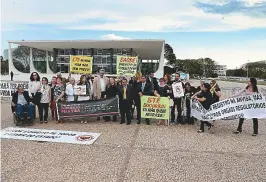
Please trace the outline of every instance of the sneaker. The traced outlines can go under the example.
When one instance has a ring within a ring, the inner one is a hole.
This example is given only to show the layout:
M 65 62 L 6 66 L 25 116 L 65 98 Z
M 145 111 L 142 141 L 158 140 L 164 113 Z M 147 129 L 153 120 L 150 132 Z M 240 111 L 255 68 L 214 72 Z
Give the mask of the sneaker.
M 83 121 L 81 121 L 81 124 L 83 124 Z
M 87 124 L 87 121 L 84 121 L 84 124 Z

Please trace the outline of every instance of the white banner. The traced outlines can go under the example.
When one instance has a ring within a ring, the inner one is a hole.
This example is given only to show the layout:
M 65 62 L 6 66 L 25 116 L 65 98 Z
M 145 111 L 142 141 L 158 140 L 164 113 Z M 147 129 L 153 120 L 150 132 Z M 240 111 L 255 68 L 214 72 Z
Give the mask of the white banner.
M 1 97 L 11 97 L 14 92 L 16 92 L 16 90 L 18 86 L 22 86 L 24 90 L 28 90 L 28 86 L 29 82 L 23 81 L 9 81 L 1 80 L 1 87 L 0 89 Z
M 174 97 L 175 98 L 179 98 L 184 96 L 184 90 L 182 84 L 182 82 L 176 82 L 172 84 L 173 91 Z
M 38 129 L 24 128 L 16 128 L 11 127 L 1 130 L 0 138 L 10 139 L 27 140 L 41 141 L 48 142 L 68 143 L 77 144 L 81 144 L 90 145 L 94 143 L 101 134 L 99 133 L 78 132 L 74 131 L 53 130 Z
M 191 115 L 200 120 L 207 121 L 217 120 L 224 119 L 233 119 L 244 118 L 248 119 L 255 118 L 266 118 L 266 101 L 265 97 L 261 94 L 256 94 L 252 95 L 249 95 L 223 100 L 219 102 L 212 104 L 209 110 L 206 110 L 201 104 L 198 100 L 195 100 L 191 101 Z

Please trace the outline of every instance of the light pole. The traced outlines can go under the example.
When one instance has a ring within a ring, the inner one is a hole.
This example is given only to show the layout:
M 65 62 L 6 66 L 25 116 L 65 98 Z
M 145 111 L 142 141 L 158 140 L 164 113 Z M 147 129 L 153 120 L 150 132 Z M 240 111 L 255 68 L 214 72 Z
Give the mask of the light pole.
M 248 77 L 248 73 L 249 75 L 248 70 L 249 59 L 247 62 L 247 79 Z

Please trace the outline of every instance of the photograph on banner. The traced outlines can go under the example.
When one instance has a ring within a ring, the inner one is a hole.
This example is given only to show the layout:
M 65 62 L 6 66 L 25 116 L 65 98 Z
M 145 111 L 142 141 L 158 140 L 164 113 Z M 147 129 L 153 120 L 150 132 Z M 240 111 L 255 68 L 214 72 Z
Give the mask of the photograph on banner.
M 73 131 L 53 130 L 40 129 L 24 128 L 16 128 L 10 127 L 2 130 L 1 129 L 0 138 L 10 139 L 25 140 L 37 141 L 52 142 L 62 143 L 81 144 L 90 145 L 94 143 L 101 134 L 100 133 L 80 132 Z
M 141 99 L 141 118 L 147 118 L 160 119 L 164 119 L 169 120 L 169 102 L 170 102 L 168 97 L 162 97 L 146 96 L 142 96 Z
M 58 117 L 60 119 L 73 119 L 71 118 L 80 119 L 85 118 L 91 116 L 105 116 L 118 115 L 119 113 L 119 104 L 118 106 L 119 101 L 117 97 L 112 97 L 114 98 L 110 98 L 102 100 L 96 100 L 82 101 L 66 102 L 68 103 L 59 102 L 57 103 Z
M 184 91 L 183 87 L 182 82 L 176 82 L 172 84 L 172 86 L 174 98 L 179 98 L 184 96 Z
M 89 56 L 70 56 L 70 73 L 74 73 L 79 74 L 77 73 L 86 74 L 90 74 L 92 73 L 92 69 L 93 57 Z
M 74 95 L 75 95 L 79 96 L 86 95 L 86 85 L 75 85 L 74 88 Z
M 198 100 L 193 99 L 191 102 L 191 116 L 192 116 L 200 120 L 207 121 L 218 120 L 222 119 L 223 120 L 231 120 L 235 119 L 244 118 L 248 119 L 257 118 L 261 119 L 266 118 L 266 101 L 265 97 L 261 94 L 256 94 L 252 95 L 249 95 L 232 98 L 220 101 L 211 105 L 209 110 L 206 110 L 201 104 Z
M 117 75 L 128 76 L 135 76 L 137 69 L 138 61 L 138 57 L 119 56 L 117 56 Z
M 27 81 L 8 81 L 2 80 L 0 84 L 1 86 L 0 90 L 1 96 L 2 97 L 11 97 L 13 93 L 17 91 L 17 87 L 20 86 L 22 86 L 24 90 L 28 90 L 29 84 L 28 86 L 29 82 Z

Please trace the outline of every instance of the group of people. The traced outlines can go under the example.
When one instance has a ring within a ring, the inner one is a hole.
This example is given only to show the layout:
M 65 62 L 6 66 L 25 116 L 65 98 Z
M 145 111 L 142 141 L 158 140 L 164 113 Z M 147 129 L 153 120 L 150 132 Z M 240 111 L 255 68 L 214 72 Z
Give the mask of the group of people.
M 69 78 L 63 78 L 60 73 L 53 77 L 52 78 L 50 84 L 45 76 L 41 78 L 37 72 L 33 72 L 30 77 L 29 87 L 28 91 L 24 91 L 22 87 L 19 86 L 17 92 L 13 94 L 12 103 L 17 106 L 17 112 L 20 117 L 22 114 L 22 106 L 27 105 L 28 113 L 29 117 L 36 118 L 36 112 L 31 103 L 38 107 L 40 123 L 48 123 L 48 112 L 50 107 L 52 118 L 56 118 L 56 123 L 63 123 L 63 121 L 58 118 L 58 114 L 56 108 L 56 102 L 63 102 L 97 100 L 119 96 L 119 104 L 121 119 L 120 124 L 125 123 L 129 125 L 134 117 L 134 113 L 136 108 L 136 113 L 137 124 L 141 124 L 141 104 L 140 99 L 143 95 L 161 97 L 170 97 L 173 101 L 171 112 L 170 122 L 173 124 L 189 124 L 193 125 L 195 118 L 191 117 L 191 106 L 190 108 L 191 99 L 197 99 L 207 111 L 214 102 L 219 102 L 221 95 L 221 90 L 215 80 L 208 83 L 202 81 L 198 87 L 191 86 L 189 82 L 183 83 L 179 73 L 175 73 L 175 77 L 173 81 L 170 74 L 166 74 L 163 78 L 159 78 L 159 83 L 151 71 L 147 76 L 141 75 L 141 73 L 137 72 L 136 76 L 131 78 L 129 81 L 123 77 L 119 78 L 109 77 L 111 78 L 106 77 L 103 69 L 101 69 L 96 77 L 93 78 L 89 75 L 81 75 L 79 80 L 73 78 L 70 73 Z M 250 78 L 248 86 L 239 93 L 232 97 L 242 94 L 254 94 L 258 91 L 256 78 Z M 181 83 L 184 90 L 184 96 L 180 97 L 174 97 L 172 86 L 175 83 Z M 86 85 L 86 94 L 82 95 L 75 95 L 74 88 L 77 85 Z M 215 120 L 211 123 L 207 121 L 201 121 L 199 133 L 204 132 L 204 125 L 207 125 L 208 129 L 212 129 L 215 125 Z M 255 117 L 253 120 L 254 131 L 253 136 L 258 135 L 258 121 Z M 241 133 L 244 119 L 240 119 L 236 134 Z M 104 121 L 117 120 L 117 116 L 103 116 Z M 80 123 L 87 123 L 88 119 L 84 118 Z M 150 125 L 150 120 L 145 118 L 146 124 Z M 160 121 L 159 120 L 157 124 L 166 124 Z M 186 115 L 185 119 L 181 115 Z M 182 114 L 186 109 L 186 113 Z M 96 120 L 100 120 L 99 116 Z

